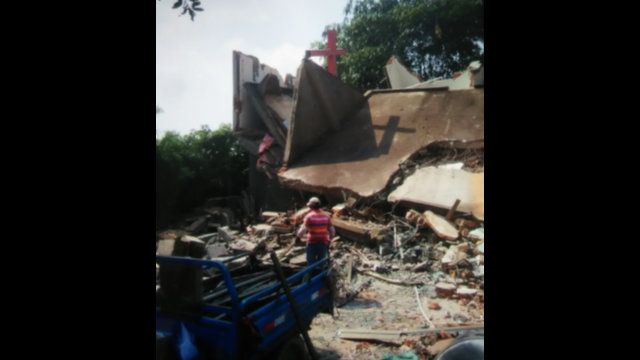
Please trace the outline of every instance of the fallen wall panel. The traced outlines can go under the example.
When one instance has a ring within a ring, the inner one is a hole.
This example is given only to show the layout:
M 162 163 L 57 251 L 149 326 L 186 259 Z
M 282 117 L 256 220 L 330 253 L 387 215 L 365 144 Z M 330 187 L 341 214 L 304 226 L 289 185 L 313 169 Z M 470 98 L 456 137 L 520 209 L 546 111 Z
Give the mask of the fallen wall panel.
M 414 174 L 405 179 L 404 183 L 391 193 L 387 200 L 391 202 L 401 202 L 433 206 L 445 209 L 450 209 L 457 199 L 461 199 L 456 211 L 473 213 L 476 217 L 484 215 L 484 173 L 473 173 L 458 169 L 443 167 L 426 167 L 417 170 Z
M 399 168 L 399 164 L 423 147 L 435 142 L 444 141 L 473 142 L 484 139 L 484 89 L 472 89 L 463 91 L 430 90 L 373 92 L 368 98 L 357 114 L 344 123 L 340 130 L 327 133 L 318 144 L 294 161 L 289 163 L 289 168 L 281 173 L 281 179 L 287 186 L 309 191 L 324 192 L 329 189 L 343 189 L 365 197 L 370 196 L 384 189 L 390 178 Z M 288 144 L 292 135 L 290 130 Z
M 359 109 L 365 100 L 364 96 L 356 90 L 343 83 L 311 60 L 303 60 L 297 75 L 293 98 L 293 109 L 285 151 L 284 164 L 292 164 L 318 143 L 324 134 L 337 131 L 341 128 L 345 121 Z

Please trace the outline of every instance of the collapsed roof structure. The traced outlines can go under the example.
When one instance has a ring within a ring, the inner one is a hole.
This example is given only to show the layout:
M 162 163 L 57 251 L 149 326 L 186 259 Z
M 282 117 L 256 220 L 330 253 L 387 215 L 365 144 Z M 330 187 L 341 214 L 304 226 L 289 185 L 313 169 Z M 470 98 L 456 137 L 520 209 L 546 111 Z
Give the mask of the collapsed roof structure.
M 484 83 L 484 68 L 480 62 L 475 61 L 470 64 L 465 71 L 455 73 L 453 79 L 433 79 L 423 82 L 420 77 L 405 66 L 396 56 L 392 56 L 387 62 L 384 68 L 389 87 L 393 89 L 424 89 L 445 88 L 451 90 L 460 90 L 471 89 L 477 87 L 483 87 Z
M 484 148 L 484 112 L 483 67 L 476 61 L 452 79 L 423 82 L 393 57 L 386 65 L 385 70 L 392 89 L 368 91 L 365 95 L 347 85 L 311 61 L 303 59 L 295 78 L 288 76 L 284 82 L 275 69 L 259 63 L 257 58 L 234 52 L 234 129 L 241 143 L 252 155 L 252 160 L 267 178 L 267 183 L 276 183 L 290 190 L 308 191 L 336 199 L 348 196 L 363 198 L 384 195 L 389 202 L 405 202 L 412 205 L 449 209 L 456 199 L 461 199 L 459 211 L 471 212 L 480 220 L 484 217 L 483 172 L 472 173 L 459 168 L 415 167 L 413 172 L 401 178 L 397 177 L 404 164 L 426 149 L 439 146 L 463 151 Z M 258 189 L 264 194 L 265 187 Z

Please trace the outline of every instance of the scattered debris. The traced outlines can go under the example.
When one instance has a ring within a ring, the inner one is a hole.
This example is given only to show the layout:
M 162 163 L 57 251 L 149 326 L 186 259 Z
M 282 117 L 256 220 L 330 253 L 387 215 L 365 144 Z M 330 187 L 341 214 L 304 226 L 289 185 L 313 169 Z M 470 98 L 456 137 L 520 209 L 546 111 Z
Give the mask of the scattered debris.
M 230 230 L 228 226 L 226 226 L 218 228 L 218 232 L 219 236 L 221 236 L 224 241 L 228 242 L 232 242 L 235 238 L 235 237 L 238 233 L 238 231 L 232 230 Z
M 219 243 L 214 243 L 206 246 L 206 250 L 209 257 L 213 259 L 223 257 L 229 254 L 228 250 L 224 244 L 217 242 Z
M 332 207 L 332 209 L 331 209 L 334 216 L 342 216 L 347 206 L 345 203 L 341 203 L 343 204 L 338 204 Z
M 449 240 L 456 240 L 459 235 L 458 230 L 445 219 L 440 216 L 435 214 L 431 211 L 428 210 L 423 213 L 423 218 L 425 223 L 440 237 Z
M 369 330 L 357 330 L 345 329 L 343 330 L 338 330 L 337 335 L 339 338 L 353 340 L 365 340 L 374 341 L 393 344 L 400 347 L 401 343 L 400 339 L 403 333 L 402 331 L 391 331 Z
M 475 241 L 484 241 L 484 228 L 482 227 L 474 230 L 469 233 L 469 238 Z
M 157 252 L 158 255 L 168 256 L 172 254 L 176 240 L 174 239 L 166 239 L 158 241 Z
M 358 288 L 354 290 L 350 290 L 345 296 L 343 299 L 339 299 L 337 302 L 336 307 L 340 308 L 344 306 L 350 302 L 352 300 L 362 291 L 367 288 L 371 285 L 371 280 L 368 280 L 368 281 L 364 283 Z
M 257 244 L 243 239 L 238 239 L 238 240 L 229 245 L 229 248 L 235 251 L 242 252 L 252 252 L 257 246 Z
M 456 289 L 456 285 L 453 284 L 441 282 L 435 285 L 437 295 L 438 297 L 442 297 L 446 298 L 450 297 L 454 294 Z
M 285 216 L 287 214 L 283 213 L 270 211 L 265 211 L 261 213 L 262 219 L 264 222 L 269 223 L 274 220 L 281 217 Z
M 431 345 L 427 348 L 428 352 L 432 355 L 436 355 L 443 351 L 446 348 L 456 339 L 453 338 L 450 338 L 446 339 L 438 340 L 432 345 Z
M 250 194 L 244 193 L 241 200 L 246 217 L 238 218 L 230 208 L 207 206 L 176 225 L 179 229 L 156 233 L 157 254 L 222 259 L 249 252 L 252 261 L 263 266 L 274 266 L 269 253 L 274 252 L 283 269 L 302 269 L 306 264 L 306 244 L 296 237 L 296 231 L 310 208 L 302 206 L 307 191 L 323 198 L 324 211 L 330 214 L 338 236 L 330 244 L 329 275 L 337 309 L 334 317 L 320 315 L 311 330 L 326 336 L 328 329 L 339 329 L 337 338 L 361 341 L 346 350 L 344 358 L 379 358 L 386 345 L 394 345 L 396 354 L 385 354 L 388 358 L 432 359 L 471 324 L 484 326 L 484 98 L 482 65 L 474 63 L 452 79 L 423 81 L 408 72 L 396 60 L 388 62 L 387 71 L 394 88 L 417 87 L 429 89 L 375 90 L 362 95 L 307 59 L 302 62 L 297 78 L 288 75 L 284 81 L 275 69 L 259 62 L 255 57 L 233 52 L 234 112 L 233 128 L 239 142 L 251 155 Z M 170 281 L 171 270 L 157 271 L 157 288 L 160 280 Z M 230 261 L 230 268 L 245 266 L 246 258 Z M 438 301 L 429 301 L 425 310 L 420 297 Z M 370 346 L 367 341 L 377 341 L 384 345 Z M 416 299 L 421 316 L 416 311 Z
M 458 257 L 459 252 L 457 247 L 455 246 L 451 246 L 444 255 L 441 260 L 442 264 L 450 264 L 456 261 Z
M 416 298 L 418 303 L 418 307 L 421 313 L 425 319 L 429 327 L 435 327 L 424 311 L 420 300 L 417 288 L 414 285 L 414 289 L 416 296 Z
M 336 334 L 340 339 L 359 340 L 369 340 L 395 344 L 398 346 L 402 345 L 401 338 L 403 336 L 413 336 L 434 333 L 442 337 L 448 337 L 446 334 L 456 333 L 462 331 L 481 329 L 483 328 L 476 325 L 466 326 L 449 326 L 431 329 L 421 330 L 399 330 L 395 331 L 391 330 L 378 330 L 356 329 L 339 329 Z
M 460 199 L 456 199 L 454 204 L 445 217 L 445 218 L 447 221 L 451 221 L 452 216 L 454 215 L 460 203 Z
M 366 201 L 359 203 L 351 197 L 337 205 L 327 204 L 325 209 L 331 210 L 332 222 L 340 235 L 332 239 L 330 250 L 330 274 L 335 302 L 334 317 L 322 318 L 322 322 L 312 326 L 311 332 L 348 326 L 337 335 L 341 339 L 364 341 L 349 351 L 355 351 L 354 356 L 370 357 L 371 349 L 385 350 L 392 345 L 400 355 L 411 351 L 423 358 L 433 359 L 444 337 L 454 340 L 457 332 L 425 332 L 432 329 L 455 326 L 482 325 L 484 306 L 484 279 L 483 230 L 481 222 L 463 215 L 450 221 L 429 211 L 422 213 L 409 208 L 403 218 L 370 206 Z M 259 264 L 274 266 L 268 253 L 274 250 L 282 267 L 291 271 L 302 269 L 306 264 L 306 244 L 296 237 L 296 232 L 308 208 L 285 211 L 264 211 L 260 213 L 261 223 L 255 223 L 244 227 L 244 232 L 233 230 L 227 225 L 217 227 L 215 231 L 195 237 L 183 234 L 173 237 L 170 232 L 158 233 L 156 253 L 217 259 L 221 260 L 242 253 L 251 252 Z M 246 264 L 241 259 L 230 262 L 230 267 L 237 268 Z M 368 341 L 380 343 L 379 347 L 368 347 Z M 362 326 L 370 330 L 352 330 L 353 326 Z M 157 280 L 167 275 L 157 270 Z M 461 232 L 461 228 L 470 229 L 466 236 Z M 385 295 L 379 292 L 385 288 Z
M 412 267 L 411 270 L 413 272 L 427 271 L 429 268 L 430 260 L 427 260 L 423 262 Z
M 358 272 L 375 278 L 392 284 L 406 286 L 422 285 L 425 283 L 421 281 L 409 281 L 397 280 L 384 277 L 377 274 L 371 271 L 367 270 L 362 271 L 364 270 L 357 269 Z
M 459 296 L 463 298 L 473 298 L 478 292 L 478 290 L 465 287 L 459 287 L 458 289 L 457 287 L 456 294 Z
M 483 241 L 476 243 L 474 251 L 475 254 L 484 254 L 484 241 Z
M 405 218 L 413 224 L 420 226 L 424 224 L 424 220 L 423 215 L 418 212 L 412 209 L 411 209 L 406 213 Z
M 342 219 L 338 217 L 333 217 L 332 221 L 337 233 L 341 236 L 352 240 L 367 243 L 377 243 L 382 240 L 381 233 L 386 227 L 371 222 L 363 223 L 346 219 Z
M 460 218 L 455 220 L 455 224 L 460 228 L 466 228 L 473 229 L 477 227 L 478 226 L 478 222 L 476 221 Z

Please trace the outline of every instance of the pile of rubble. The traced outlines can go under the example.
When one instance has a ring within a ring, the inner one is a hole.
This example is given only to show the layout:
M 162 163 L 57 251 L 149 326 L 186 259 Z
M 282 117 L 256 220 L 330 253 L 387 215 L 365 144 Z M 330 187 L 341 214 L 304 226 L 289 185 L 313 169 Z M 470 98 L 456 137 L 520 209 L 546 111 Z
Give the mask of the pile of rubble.
M 335 264 L 343 268 L 347 253 L 353 257 L 352 266 L 360 273 L 369 271 L 381 274 L 386 274 L 401 269 L 413 272 L 444 273 L 452 274 L 458 283 L 477 288 L 481 286 L 484 273 L 484 233 L 483 222 L 461 217 L 451 221 L 429 210 L 422 213 L 410 209 L 404 218 L 389 214 L 375 208 L 358 209 L 354 208 L 355 199 L 350 198 L 348 202 L 331 207 L 332 221 L 338 235 L 333 241 L 331 247 L 331 257 Z M 206 258 L 213 259 L 226 257 L 245 252 L 250 252 L 260 256 L 262 261 L 268 261 L 268 253 L 274 250 L 284 264 L 301 267 L 307 265 L 304 257 L 305 243 L 294 235 L 310 208 L 304 208 L 298 211 L 280 212 L 262 212 L 262 223 L 247 226 L 245 231 L 233 230 L 227 225 L 218 227 L 216 232 L 191 236 L 193 225 L 187 226 L 184 231 L 166 231 L 158 234 L 158 255 L 172 255 L 176 241 L 201 242 L 206 250 Z
M 340 322 L 340 316 L 313 322 L 312 330 L 324 334 L 316 339 L 322 345 L 324 338 L 327 346 L 340 354 L 335 344 L 367 339 L 379 343 L 380 351 L 389 351 L 388 346 L 396 347 L 404 340 L 391 341 L 387 338 L 380 339 L 374 330 L 390 323 L 401 325 L 397 330 L 423 328 L 428 329 L 484 323 L 484 223 L 469 214 L 454 216 L 456 203 L 446 216 L 439 215 L 430 210 L 420 212 L 409 208 L 402 217 L 372 206 L 358 206 L 356 199 L 350 198 L 345 202 L 323 209 L 331 214 L 337 235 L 330 244 L 331 269 L 337 313 L 351 312 L 346 322 Z M 264 264 L 270 264 L 269 252 L 275 251 L 282 265 L 295 270 L 306 267 L 305 243 L 295 235 L 309 208 L 284 212 L 264 211 L 261 215 L 261 223 L 233 229 L 228 225 L 218 227 L 215 232 L 189 235 L 187 231 L 167 231 L 158 233 L 157 250 L 158 255 L 176 255 L 198 257 L 206 259 L 222 259 L 248 252 Z M 385 316 L 370 317 L 361 309 L 362 303 L 380 302 L 384 299 L 395 299 L 393 306 L 412 315 L 405 319 L 396 314 L 385 323 L 377 321 Z M 404 339 L 413 346 L 412 350 L 427 357 L 435 355 L 434 344 L 444 339 L 424 334 L 416 339 Z M 347 329 L 358 328 L 374 332 L 363 338 L 361 333 L 352 340 Z M 326 341 L 327 332 L 333 334 L 332 341 Z

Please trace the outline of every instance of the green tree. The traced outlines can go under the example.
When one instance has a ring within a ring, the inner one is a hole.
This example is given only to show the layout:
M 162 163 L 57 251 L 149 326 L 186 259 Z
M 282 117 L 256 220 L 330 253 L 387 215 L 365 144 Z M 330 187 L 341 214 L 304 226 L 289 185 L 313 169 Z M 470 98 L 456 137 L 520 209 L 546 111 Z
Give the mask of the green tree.
M 156 139 L 156 227 L 162 227 L 167 226 L 185 212 L 201 204 L 211 197 L 238 195 L 247 187 L 247 178 L 244 173 L 248 162 L 248 155 L 238 143 L 229 125 L 223 125 L 217 130 L 213 131 L 205 126 L 186 135 L 182 136 L 175 132 L 168 132 L 160 139 Z
M 345 82 L 363 91 L 370 89 L 385 87 L 384 75 L 382 68 L 388 59 L 393 55 L 397 56 L 424 80 L 439 77 L 451 77 L 454 72 L 465 69 L 472 60 L 483 60 L 483 51 L 480 45 L 484 40 L 483 3 L 481 0 L 350 0 L 345 9 L 345 20 L 341 26 L 331 26 L 337 30 L 337 46 L 348 50 L 348 54 L 338 58 L 338 76 Z M 323 36 L 326 40 L 326 28 Z

